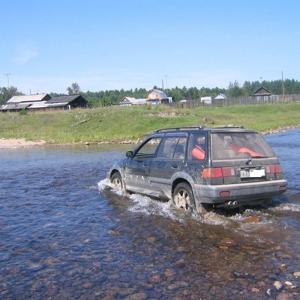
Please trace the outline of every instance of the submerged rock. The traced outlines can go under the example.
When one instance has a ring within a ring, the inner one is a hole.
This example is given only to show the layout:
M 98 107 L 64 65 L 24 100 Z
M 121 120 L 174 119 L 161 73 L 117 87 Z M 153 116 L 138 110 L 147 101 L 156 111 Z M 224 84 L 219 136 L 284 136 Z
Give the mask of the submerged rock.
M 300 278 L 300 272 L 298 271 L 299 272 L 295 272 L 293 273 L 294 277 L 298 278 L 299 276 Z
M 273 284 L 273 285 L 277 290 L 281 290 L 283 286 L 281 282 L 279 281 L 275 281 Z
M 152 283 L 156 283 L 160 282 L 161 278 L 159 274 L 155 274 L 157 275 L 154 275 L 148 280 Z
M 293 295 L 285 292 L 282 292 L 276 296 L 276 300 L 288 300 L 295 299 Z
M 132 294 L 126 297 L 125 300 L 142 300 L 146 298 L 147 297 L 145 293 L 141 292 L 133 294 Z
M 175 272 L 171 269 L 167 269 L 164 271 L 164 275 L 167 277 L 171 277 L 175 275 Z

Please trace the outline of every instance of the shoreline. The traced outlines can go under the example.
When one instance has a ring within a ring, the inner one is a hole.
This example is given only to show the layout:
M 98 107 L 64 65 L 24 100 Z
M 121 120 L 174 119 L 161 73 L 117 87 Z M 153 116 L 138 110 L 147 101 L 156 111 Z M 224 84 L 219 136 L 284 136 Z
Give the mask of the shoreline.
M 83 142 L 65 143 L 49 143 L 44 140 L 34 141 L 29 141 L 23 138 L 0 138 L 0 150 L 6 149 L 12 149 L 27 148 L 39 146 L 79 146 L 86 145 L 84 146 L 95 145 L 135 145 L 142 141 L 141 138 L 134 140 L 129 140 L 131 139 L 120 141 L 103 141 L 91 142 L 87 141 Z M 300 124 L 295 126 L 288 126 L 261 132 L 262 135 L 276 134 L 290 130 L 300 128 Z
M 0 138 L 0 149 L 16 149 L 25 147 L 29 147 L 45 145 L 47 144 L 46 141 L 42 140 L 36 141 L 28 141 L 23 138 L 11 138 L 7 139 L 3 138 Z

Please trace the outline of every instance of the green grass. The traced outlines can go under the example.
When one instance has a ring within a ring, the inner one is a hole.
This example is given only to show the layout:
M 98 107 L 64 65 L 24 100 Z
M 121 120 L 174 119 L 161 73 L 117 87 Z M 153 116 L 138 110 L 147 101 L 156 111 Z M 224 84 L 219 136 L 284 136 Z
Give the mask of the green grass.
M 0 138 L 24 138 L 28 140 L 44 140 L 49 143 L 103 142 L 107 141 L 112 142 L 117 142 L 125 140 L 134 140 L 141 137 L 147 133 L 159 128 L 169 127 L 199 125 L 202 124 L 210 127 L 228 124 L 240 125 L 260 131 L 266 131 L 291 126 L 295 126 L 300 124 L 300 103 L 287 104 L 275 104 L 221 107 L 200 107 L 192 109 L 177 109 L 164 106 L 148 107 L 112 107 L 89 109 L 84 109 L 69 111 L 54 111 L 19 113 L 0 113 Z

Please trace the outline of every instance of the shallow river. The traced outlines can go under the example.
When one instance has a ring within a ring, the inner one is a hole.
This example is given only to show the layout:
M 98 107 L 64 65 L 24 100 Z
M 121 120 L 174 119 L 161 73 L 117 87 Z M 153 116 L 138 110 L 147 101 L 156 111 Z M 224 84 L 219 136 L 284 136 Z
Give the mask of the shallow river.
M 47 147 L 8 151 L 0 150 L 0 299 L 7 299 L 125 299 L 275 299 L 300 299 L 300 272 L 300 250 L 300 130 L 293 130 L 282 134 L 272 135 L 267 138 L 280 158 L 289 184 L 289 191 L 283 196 L 276 198 L 273 207 L 264 210 L 254 209 L 227 213 L 221 212 L 210 212 L 198 218 L 184 216 L 172 208 L 169 204 L 138 195 L 123 197 L 105 189 L 103 180 L 108 169 L 117 160 L 123 157 L 127 147 Z

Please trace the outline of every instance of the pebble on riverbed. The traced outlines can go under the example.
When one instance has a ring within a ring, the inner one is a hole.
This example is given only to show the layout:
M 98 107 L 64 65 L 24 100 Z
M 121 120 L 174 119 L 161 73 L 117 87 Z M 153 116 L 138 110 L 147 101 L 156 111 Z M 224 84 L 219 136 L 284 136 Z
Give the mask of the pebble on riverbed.
M 299 276 L 300 278 L 300 272 L 298 271 L 299 272 L 295 272 L 293 273 L 294 277 L 298 278 Z
M 278 290 L 281 290 L 283 286 L 281 282 L 280 281 L 276 281 L 273 283 L 274 287 Z

